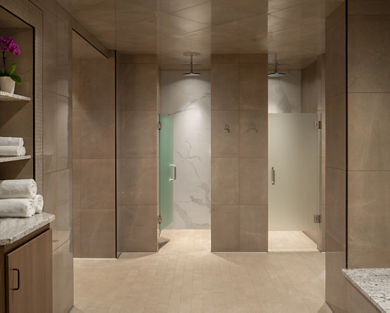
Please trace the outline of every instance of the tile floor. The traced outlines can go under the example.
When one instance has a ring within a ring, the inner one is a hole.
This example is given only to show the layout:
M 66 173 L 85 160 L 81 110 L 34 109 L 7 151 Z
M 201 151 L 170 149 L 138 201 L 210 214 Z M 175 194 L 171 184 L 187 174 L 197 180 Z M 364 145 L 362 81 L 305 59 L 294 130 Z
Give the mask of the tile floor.
M 317 313 L 324 301 L 324 255 L 318 252 L 282 253 L 210 253 L 210 232 L 206 230 L 166 230 L 161 235 L 171 240 L 157 253 L 125 253 L 117 260 L 75 260 L 75 307 L 71 313 L 222 313 Z
M 269 231 L 269 251 L 274 252 L 318 252 L 317 246 L 314 241 L 313 241 L 301 231 Z

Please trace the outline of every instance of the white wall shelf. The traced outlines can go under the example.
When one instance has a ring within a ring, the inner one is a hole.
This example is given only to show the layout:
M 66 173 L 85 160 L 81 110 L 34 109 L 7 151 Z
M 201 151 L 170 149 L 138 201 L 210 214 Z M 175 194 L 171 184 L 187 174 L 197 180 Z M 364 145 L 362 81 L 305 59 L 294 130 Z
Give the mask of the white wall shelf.
M 0 101 L 8 101 L 6 102 L 15 101 L 30 101 L 31 99 L 31 98 L 15 94 L 11 94 L 7 92 L 3 91 L 0 91 Z
M 27 155 L 23 156 L 0 156 L 0 163 L 10 162 L 22 160 L 26 160 L 31 159 L 31 155 Z

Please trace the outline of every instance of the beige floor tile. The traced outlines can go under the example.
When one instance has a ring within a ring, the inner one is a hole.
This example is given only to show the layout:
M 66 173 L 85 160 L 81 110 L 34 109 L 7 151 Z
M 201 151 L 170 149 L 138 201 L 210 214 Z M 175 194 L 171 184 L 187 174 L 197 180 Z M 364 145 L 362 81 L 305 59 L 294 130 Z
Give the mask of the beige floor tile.
M 71 313 L 234 313 L 317 313 L 324 301 L 324 255 L 318 252 L 260 253 L 210 253 L 210 230 L 164 230 L 162 235 L 171 240 L 157 253 L 123 253 L 118 260 L 89 260 L 78 259 L 74 260 L 75 274 L 75 307 Z
M 316 243 L 313 241 L 301 231 L 269 231 L 268 241 L 269 247 L 269 251 L 274 252 L 316 252 L 318 251 Z

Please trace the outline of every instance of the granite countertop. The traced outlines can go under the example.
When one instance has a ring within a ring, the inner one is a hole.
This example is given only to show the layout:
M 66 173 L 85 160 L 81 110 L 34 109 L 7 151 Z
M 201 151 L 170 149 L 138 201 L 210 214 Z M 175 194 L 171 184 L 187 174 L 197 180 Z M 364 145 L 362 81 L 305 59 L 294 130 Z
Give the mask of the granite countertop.
M 26 236 L 44 226 L 51 223 L 55 218 L 54 214 L 45 213 L 41 213 L 28 218 L 0 218 L 0 246 L 8 245 Z
M 390 313 L 390 268 L 368 268 L 364 269 L 350 269 L 342 270 L 347 279 L 361 292 L 378 308 L 380 312 L 386 313 Z

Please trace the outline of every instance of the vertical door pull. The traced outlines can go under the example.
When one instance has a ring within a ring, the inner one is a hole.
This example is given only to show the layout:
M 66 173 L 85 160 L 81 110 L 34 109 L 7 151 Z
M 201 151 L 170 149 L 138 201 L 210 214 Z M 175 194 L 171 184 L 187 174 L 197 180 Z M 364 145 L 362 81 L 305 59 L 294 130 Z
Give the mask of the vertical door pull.
M 177 176 L 177 171 L 176 166 L 177 165 L 173 164 L 168 165 L 172 168 L 173 168 L 173 178 L 170 178 L 169 181 L 175 181 Z
M 16 268 L 13 268 L 12 271 L 15 272 L 16 272 L 17 276 L 17 287 L 15 288 L 10 289 L 13 291 L 18 291 L 20 288 L 20 270 Z
M 276 171 L 275 167 L 272 167 L 271 172 L 272 170 L 271 177 L 271 184 L 274 185 L 276 184 Z

